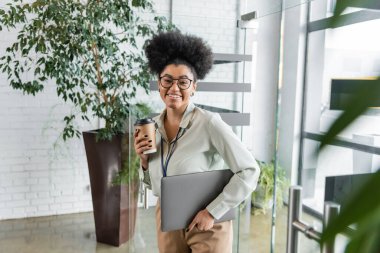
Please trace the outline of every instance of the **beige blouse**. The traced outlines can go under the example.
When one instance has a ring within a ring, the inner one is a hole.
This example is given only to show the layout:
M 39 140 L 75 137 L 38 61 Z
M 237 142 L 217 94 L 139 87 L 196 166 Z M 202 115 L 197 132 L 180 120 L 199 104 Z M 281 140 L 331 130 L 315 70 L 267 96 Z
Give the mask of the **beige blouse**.
M 180 137 L 177 142 L 173 153 L 167 167 L 167 176 L 208 171 L 213 170 L 219 170 L 224 168 L 224 161 L 234 174 L 230 181 L 226 186 L 221 194 L 206 207 L 212 216 L 217 219 L 221 218 L 229 209 L 235 207 L 249 196 L 256 187 L 260 171 L 259 166 L 249 151 L 241 142 L 226 123 L 222 120 L 219 114 L 203 110 L 190 103 L 187 108 L 180 124 Z M 152 190 L 154 195 L 159 197 L 161 192 L 160 186 L 161 178 L 163 174 L 161 163 L 161 138 L 163 141 L 163 152 L 164 162 L 169 150 L 173 147 L 173 141 L 169 145 L 166 135 L 163 122 L 166 111 L 165 109 L 161 114 L 154 118 L 156 122 L 156 134 L 157 152 L 149 155 L 149 170 L 143 171 L 140 167 L 140 176 L 145 184 Z

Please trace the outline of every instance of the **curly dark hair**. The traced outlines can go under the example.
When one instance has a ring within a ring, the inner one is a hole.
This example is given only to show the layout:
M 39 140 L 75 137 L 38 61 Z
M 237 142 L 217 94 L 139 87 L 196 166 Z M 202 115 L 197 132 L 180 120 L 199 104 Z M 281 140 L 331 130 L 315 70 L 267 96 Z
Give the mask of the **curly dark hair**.
M 162 72 L 167 65 L 172 64 L 183 64 L 189 67 L 193 73 L 195 78 L 203 79 L 211 69 L 213 64 L 213 56 L 211 48 L 200 38 L 192 35 L 185 35 L 178 31 L 169 31 L 171 32 L 160 33 L 156 35 L 150 40 L 148 40 L 145 48 L 145 52 L 148 59 L 149 68 L 153 72 L 158 75 Z

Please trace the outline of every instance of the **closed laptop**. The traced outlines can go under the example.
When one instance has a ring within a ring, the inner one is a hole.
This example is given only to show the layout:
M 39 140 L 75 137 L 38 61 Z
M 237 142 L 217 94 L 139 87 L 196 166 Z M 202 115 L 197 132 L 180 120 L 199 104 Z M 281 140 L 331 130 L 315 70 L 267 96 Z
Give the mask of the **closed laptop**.
M 223 190 L 225 186 L 233 175 L 230 169 L 226 170 L 219 170 L 204 172 L 164 177 L 161 180 L 161 228 L 163 232 L 187 228 L 199 211 L 205 209 Z M 215 220 L 215 223 L 235 219 L 235 209 L 231 209 L 220 219 Z

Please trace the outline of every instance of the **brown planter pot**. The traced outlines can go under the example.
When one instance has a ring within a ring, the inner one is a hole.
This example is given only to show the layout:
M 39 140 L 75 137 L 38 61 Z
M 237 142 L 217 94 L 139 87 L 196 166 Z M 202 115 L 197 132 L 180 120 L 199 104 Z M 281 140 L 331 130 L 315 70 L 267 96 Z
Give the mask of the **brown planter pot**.
M 96 131 L 83 132 L 83 136 L 86 152 L 90 179 L 95 227 L 97 241 L 103 243 L 115 246 L 119 246 L 127 241 L 134 235 L 137 211 L 137 192 L 139 188 L 138 182 L 127 184 L 129 185 L 115 185 L 111 182 L 121 169 L 122 159 L 122 135 L 115 136 L 111 141 L 100 141 L 96 142 Z

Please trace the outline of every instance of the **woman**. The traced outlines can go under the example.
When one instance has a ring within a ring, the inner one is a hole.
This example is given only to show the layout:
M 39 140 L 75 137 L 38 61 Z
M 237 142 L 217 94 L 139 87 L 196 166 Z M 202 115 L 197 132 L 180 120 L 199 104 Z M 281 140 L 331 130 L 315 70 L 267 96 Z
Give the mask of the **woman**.
M 162 232 L 160 226 L 161 222 L 159 200 L 156 209 L 157 236 L 159 249 L 161 253 L 180 252 L 232 252 L 232 222 L 228 221 L 214 224 L 214 219 L 220 218 L 231 208 L 236 206 L 242 201 L 249 196 L 256 186 L 260 170 L 255 160 L 231 130 L 229 126 L 224 123 L 218 114 L 209 112 L 196 107 L 190 100 L 197 88 L 197 79 L 203 79 L 210 70 L 213 62 L 211 49 L 198 37 L 188 35 L 184 35 L 179 32 L 167 32 L 155 36 L 149 41 L 145 50 L 149 61 L 149 67 L 158 76 L 158 85 L 160 96 L 166 107 L 162 113 L 155 118 L 157 130 L 156 140 L 157 146 L 157 153 L 145 155 L 144 151 L 150 149 L 152 140 L 138 136 L 138 132 L 135 133 L 135 149 L 140 158 L 143 180 L 152 190 L 155 195 L 159 197 L 161 177 L 214 170 L 223 168 L 223 159 L 232 171 L 234 175 L 221 194 L 204 209 L 197 214 L 187 229 L 167 232 Z

